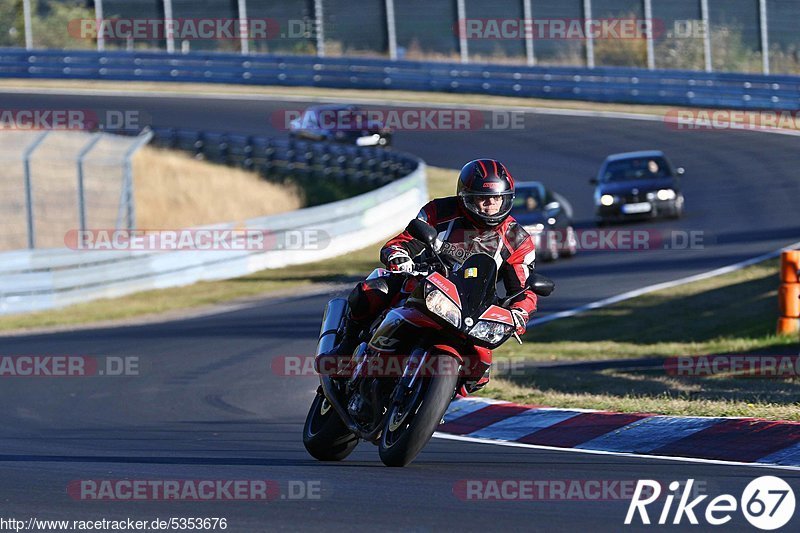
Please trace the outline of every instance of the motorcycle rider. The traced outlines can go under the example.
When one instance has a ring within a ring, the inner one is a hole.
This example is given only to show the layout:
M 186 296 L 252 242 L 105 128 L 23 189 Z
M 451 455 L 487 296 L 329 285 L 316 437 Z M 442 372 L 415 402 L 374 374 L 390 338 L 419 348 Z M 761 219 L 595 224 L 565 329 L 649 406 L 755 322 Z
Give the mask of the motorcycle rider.
M 534 262 L 535 248 L 532 238 L 509 214 L 514 200 L 514 180 L 504 165 L 495 159 L 477 159 L 465 164 L 459 175 L 456 196 L 434 199 L 422 208 L 416 217 L 435 227 L 438 233 L 437 246 L 440 257 L 453 264 L 462 264 L 471 254 L 483 252 L 493 256 L 498 265 L 498 278 L 503 280 L 507 294 L 519 292 L 526 282 Z M 331 354 L 351 354 L 359 342 L 361 331 L 369 327 L 381 312 L 395 304 L 410 293 L 416 283 L 415 279 L 400 275 L 392 275 L 360 282 L 348 296 L 349 308 L 344 335 L 340 343 L 331 350 Z M 385 243 L 380 253 L 380 259 L 392 273 L 413 272 L 414 259 L 425 250 L 424 244 L 413 238 L 406 230 Z M 523 335 L 530 315 L 536 310 L 537 296 L 527 289 L 510 304 L 518 335 Z M 488 377 L 479 384 L 486 385 Z

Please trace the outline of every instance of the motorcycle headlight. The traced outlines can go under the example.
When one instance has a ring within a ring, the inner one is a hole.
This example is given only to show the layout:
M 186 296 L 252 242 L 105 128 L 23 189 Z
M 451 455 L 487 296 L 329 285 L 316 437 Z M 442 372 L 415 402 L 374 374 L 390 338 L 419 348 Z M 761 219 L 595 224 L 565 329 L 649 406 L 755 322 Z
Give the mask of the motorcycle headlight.
M 657 191 L 656 195 L 659 200 L 664 201 L 671 200 L 675 199 L 676 195 L 675 191 L 672 189 L 661 189 Z
M 439 289 L 431 289 L 426 296 L 426 305 L 428 309 L 440 317 L 444 319 L 456 327 L 460 327 L 461 321 L 461 314 L 459 308 L 446 296 Z
M 483 320 L 481 320 L 470 330 L 469 334 L 472 336 L 492 344 L 499 342 L 502 338 L 511 332 L 511 326 L 495 322 Z
M 605 206 L 609 206 L 613 205 L 615 201 L 615 197 L 611 195 L 607 194 L 605 194 L 601 196 L 599 201 L 601 205 Z

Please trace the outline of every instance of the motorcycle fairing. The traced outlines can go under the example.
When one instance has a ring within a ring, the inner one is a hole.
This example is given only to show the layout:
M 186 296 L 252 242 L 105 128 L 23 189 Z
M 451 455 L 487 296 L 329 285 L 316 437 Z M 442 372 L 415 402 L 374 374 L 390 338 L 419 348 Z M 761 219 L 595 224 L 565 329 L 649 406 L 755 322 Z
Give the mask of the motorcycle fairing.
M 386 353 L 397 353 L 401 349 L 406 349 L 419 341 L 420 329 L 442 330 L 442 326 L 437 322 L 419 310 L 411 307 L 398 307 L 390 310 L 374 333 L 369 343 L 369 347 L 376 351 Z
M 514 321 L 513 316 L 510 310 L 495 305 L 491 305 L 479 318 L 481 320 L 487 320 L 501 323 L 510 326 L 514 326 Z
M 470 256 L 458 269 L 451 272 L 449 279 L 456 288 L 458 294 L 463 317 L 475 318 L 479 311 L 494 303 L 496 296 L 497 266 L 493 257 L 484 253 L 478 253 Z
M 437 272 L 434 272 L 425 279 L 442 292 L 449 298 L 460 308 L 462 307 L 459 291 L 455 284 Z

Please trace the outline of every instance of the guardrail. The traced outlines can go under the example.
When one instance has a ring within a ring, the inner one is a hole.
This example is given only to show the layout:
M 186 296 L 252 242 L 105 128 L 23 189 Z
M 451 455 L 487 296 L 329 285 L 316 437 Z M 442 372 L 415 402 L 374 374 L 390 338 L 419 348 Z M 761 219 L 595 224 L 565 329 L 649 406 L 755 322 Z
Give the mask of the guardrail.
M 361 58 L 322 58 L 309 56 L 251 55 L 216 53 L 194 53 L 178 55 L 161 52 L 113 52 L 0 49 L 0 78 L 31 78 L 224 83 L 366 89 L 420 90 L 607 102 L 753 109 L 800 110 L 800 77 L 790 76 L 600 67 L 591 69 L 574 67 L 545 67 L 401 61 Z
M 0 314 L 28 312 L 64 306 L 98 298 L 119 296 L 139 291 L 185 285 L 201 281 L 231 278 L 244 275 L 268 268 L 275 268 L 330 258 L 350 252 L 389 236 L 404 226 L 427 200 L 425 164 L 416 159 L 416 167 L 410 174 L 375 190 L 344 200 L 283 214 L 253 219 L 244 222 L 205 226 L 196 229 L 219 229 L 256 230 L 268 235 L 311 230 L 326 237 L 315 246 L 299 246 L 293 249 L 285 247 L 254 251 L 203 250 L 151 252 L 117 251 L 87 251 L 64 249 L 24 250 L 0 253 Z

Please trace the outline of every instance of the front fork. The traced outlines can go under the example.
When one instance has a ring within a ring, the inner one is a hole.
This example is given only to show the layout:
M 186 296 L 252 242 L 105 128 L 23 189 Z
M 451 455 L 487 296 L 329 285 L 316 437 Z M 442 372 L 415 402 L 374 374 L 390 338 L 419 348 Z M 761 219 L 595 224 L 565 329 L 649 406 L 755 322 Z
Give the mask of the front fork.
M 429 352 L 417 347 L 412 352 L 404 368 L 403 374 L 395 388 L 393 393 L 391 406 L 395 406 L 399 405 L 403 400 L 413 389 L 429 356 Z
M 448 372 L 461 373 L 464 361 L 456 350 L 449 347 L 437 346 L 437 351 L 432 347 L 428 349 L 417 348 L 413 350 L 405 366 L 403 375 L 395 388 L 392 398 L 392 406 L 397 405 L 405 399 L 414 389 L 420 379 Z M 434 366 L 432 362 L 434 351 L 439 358 Z

